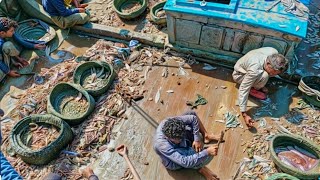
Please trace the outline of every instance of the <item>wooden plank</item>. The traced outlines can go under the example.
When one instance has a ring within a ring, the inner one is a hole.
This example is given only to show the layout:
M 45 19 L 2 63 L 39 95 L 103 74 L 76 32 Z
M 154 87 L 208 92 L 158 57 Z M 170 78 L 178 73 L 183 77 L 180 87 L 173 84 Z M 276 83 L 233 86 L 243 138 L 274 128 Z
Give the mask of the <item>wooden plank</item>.
M 72 28 L 73 30 L 82 31 L 87 33 L 99 35 L 109 37 L 111 37 L 123 40 L 130 41 L 131 39 L 135 39 L 145 44 L 154 46 L 162 48 L 164 47 L 166 36 L 154 34 L 141 33 L 127 30 L 125 29 L 119 28 L 103 25 L 92 23 L 87 23 L 86 25 L 80 26 L 75 26 Z
M 200 40 L 200 45 L 205 46 L 213 47 L 219 49 L 220 49 L 222 42 L 222 38 L 224 33 L 224 29 L 222 28 L 213 27 L 207 26 L 203 26 L 202 29 Z
M 242 54 L 246 54 L 248 52 L 252 50 L 257 49 L 261 47 L 263 42 L 263 38 L 262 36 L 254 35 L 249 35 L 247 39 L 246 40 L 245 44 L 243 48 Z

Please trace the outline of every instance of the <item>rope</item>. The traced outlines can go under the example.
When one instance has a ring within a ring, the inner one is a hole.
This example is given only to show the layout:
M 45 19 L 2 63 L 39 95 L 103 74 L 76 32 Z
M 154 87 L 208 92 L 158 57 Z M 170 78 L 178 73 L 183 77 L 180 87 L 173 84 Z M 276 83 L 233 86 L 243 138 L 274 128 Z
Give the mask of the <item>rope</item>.
M 302 79 L 301 79 L 299 83 L 298 89 L 309 96 L 317 96 L 317 100 L 320 101 L 320 91 L 313 89 L 306 85 Z

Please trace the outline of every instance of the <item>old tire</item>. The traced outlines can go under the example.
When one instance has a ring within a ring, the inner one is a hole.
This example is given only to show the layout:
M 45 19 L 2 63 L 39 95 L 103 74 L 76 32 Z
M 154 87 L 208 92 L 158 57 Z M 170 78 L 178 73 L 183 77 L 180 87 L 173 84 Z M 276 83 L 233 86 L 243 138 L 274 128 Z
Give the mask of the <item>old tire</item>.
M 90 62 L 86 62 L 78 66 L 74 72 L 73 77 L 73 82 L 76 84 L 78 84 L 84 88 L 87 92 L 93 96 L 99 96 L 105 93 L 110 87 L 111 86 L 116 75 L 116 74 L 112 66 L 109 64 L 105 62 L 99 61 L 88 61 Z M 104 68 L 106 72 L 107 70 L 109 73 L 109 77 L 104 80 L 105 85 L 100 88 L 95 90 L 91 89 L 87 89 L 83 87 L 83 79 L 91 74 L 91 71 L 89 71 L 93 68 Z
M 275 148 L 279 146 L 297 145 L 298 146 L 308 151 L 314 155 L 319 159 L 320 155 L 320 148 L 312 142 L 302 137 L 298 136 L 282 134 L 279 134 L 274 137 L 270 143 L 271 143 L 270 148 L 271 157 L 273 161 L 283 172 L 291 175 L 296 177 L 300 179 L 315 179 L 319 177 L 320 177 L 320 172 L 317 172 L 320 167 L 320 164 L 316 167 L 309 171 L 305 172 L 282 163 L 275 152 Z
M 113 0 L 113 7 L 114 11 L 118 14 L 118 16 L 124 19 L 128 19 L 129 20 L 135 18 L 139 16 L 146 10 L 147 6 L 147 0 Z M 122 12 L 122 7 L 126 4 L 131 3 L 133 2 L 138 2 L 141 6 L 140 8 L 136 10 L 129 13 Z
M 53 88 L 48 97 L 47 107 L 47 111 L 55 116 L 56 116 L 64 120 L 70 125 L 76 125 L 80 124 L 83 120 L 93 112 L 95 106 L 95 102 L 94 98 L 79 85 L 70 83 L 59 83 Z M 85 97 L 88 103 L 88 107 L 86 111 L 76 117 L 64 116 L 64 115 L 60 113 L 60 109 L 59 106 L 64 96 L 76 95 L 75 96 L 80 93 L 79 92 Z
M 157 17 L 156 15 L 159 10 L 162 10 L 166 2 L 166 1 L 162 2 L 156 4 L 152 7 L 150 12 L 151 18 L 152 21 L 157 24 L 161 25 L 165 25 L 167 21 L 166 22 L 166 17 L 162 17 L 162 18 Z
M 274 174 L 271 176 L 266 179 L 268 180 L 299 180 L 299 179 L 295 177 L 285 173 L 277 173 L 275 174 Z
M 60 152 L 67 144 L 71 142 L 73 138 L 73 134 L 70 126 L 59 118 L 52 115 L 46 114 L 48 115 L 34 115 L 28 116 L 19 121 L 13 128 L 10 134 L 10 142 L 14 151 L 15 151 L 18 156 L 20 156 L 23 161 L 30 164 L 39 165 L 43 165 L 47 164 L 54 159 L 59 156 Z M 37 123 L 48 124 L 52 125 L 56 127 L 60 130 L 60 133 L 56 140 L 52 142 L 47 146 L 37 150 L 33 150 L 25 145 L 23 140 L 21 138 L 22 133 L 29 127 L 29 123 Z
M 302 78 L 301 79 L 298 88 L 302 91 L 303 95 L 304 98 L 310 103 L 318 107 L 320 107 L 320 97 L 315 94 L 313 95 L 307 95 L 305 91 L 307 90 L 312 91 L 320 91 L 320 77 L 316 76 L 307 76 Z
M 16 34 L 20 35 L 23 40 L 30 42 L 34 44 L 38 44 L 40 41 L 46 44 L 47 43 L 51 41 L 56 35 L 56 31 L 50 26 L 44 22 L 40 20 L 36 19 L 30 19 L 26 20 L 19 22 L 19 26 L 16 28 L 15 33 Z M 31 23 L 34 23 L 35 25 L 36 26 L 32 26 Z

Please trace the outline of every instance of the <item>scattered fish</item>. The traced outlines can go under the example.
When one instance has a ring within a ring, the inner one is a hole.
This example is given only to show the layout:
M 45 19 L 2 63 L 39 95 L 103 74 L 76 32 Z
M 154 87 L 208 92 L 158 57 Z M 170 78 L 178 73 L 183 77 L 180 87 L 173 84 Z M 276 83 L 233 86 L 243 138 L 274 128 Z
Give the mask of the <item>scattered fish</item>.
M 218 67 L 214 67 L 209 64 L 205 63 L 204 62 L 204 66 L 205 67 L 201 68 L 207 71 L 216 70 L 217 68 Z

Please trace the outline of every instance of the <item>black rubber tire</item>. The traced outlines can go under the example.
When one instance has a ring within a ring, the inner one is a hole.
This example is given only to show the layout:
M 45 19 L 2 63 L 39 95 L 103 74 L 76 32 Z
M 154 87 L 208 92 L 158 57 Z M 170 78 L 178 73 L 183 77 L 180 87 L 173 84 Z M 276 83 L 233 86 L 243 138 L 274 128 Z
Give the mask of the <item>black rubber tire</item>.
M 63 148 L 67 146 L 67 144 L 71 142 L 73 138 L 73 134 L 71 129 L 69 125 L 65 122 L 59 118 L 49 114 L 44 115 L 34 115 L 28 116 L 20 120 L 13 128 L 10 134 L 10 142 L 13 149 L 20 158 L 25 162 L 29 164 L 39 165 L 43 165 L 47 164 L 54 159 L 59 156 L 60 152 Z M 48 124 L 52 125 L 56 127 L 60 130 L 60 133 L 56 140 L 52 142 L 47 146 L 37 150 L 33 150 L 25 145 L 21 137 L 22 133 L 29 127 L 29 123 L 36 123 Z
M 80 85 L 71 83 L 59 83 L 53 88 L 48 97 L 47 106 L 47 112 L 62 119 L 68 123 L 70 125 L 77 125 L 83 122 L 87 116 L 88 116 L 93 112 L 95 105 L 95 101 L 93 97 L 83 88 Z M 62 115 L 59 111 L 59 102 L 63 96 L 68 95 L 72 95 L 77 94 L 81 92 L 83 96 L 88 100 L 89 106 L 86 112 L 82 114 L 78 117 L 69 117 Z
M 89 94 L 96 97 L 101 95 L 108 91 L 108 90 L 112 84 L 116 76 L 116 74 L 112 66 L 112 65 L 109 64 L 105 62 L 99 61 L 90 61 L 79 65 L 75 70 L 73 74 L 73 82 L 76 84 L 78 84 L 84 88 Z M 109 77 L 105 79 L 106 85 L 97 90 L 85 89 L 82 85 L 83 78 L 85 74 L 92 74 L 87 72 L 93 67 L 95 68 L 99 68 L 103 67 L 106 70 L 110 72 L 110 73 Z
M 285 173 L 276 173 L 266 179 L 267 180 L 299 180 L 299 179 L 295 177 Z
M 320 147 L 314 144 L 314 143 L 307 139 L 299 136 L 283 134 L 279 134 L 274 137 L 270 143 L 270 149 L 271 157 L 274 163 L 285 173 L 287 173 L 300 179 L 315 179 L 320 177 L 320 172 L 318 172 L 319 167 L 320 169 L 320 164 L 311 170 L 306 172 L 304 172 L 300 170 L 287 165 L 283 163 L 282 162 L 279 158 L 275 152 L 275 148 L 279 146 L 297 145 L 298 146 L 308 151 L 314 155 L 318 158 L 320 157 Z

